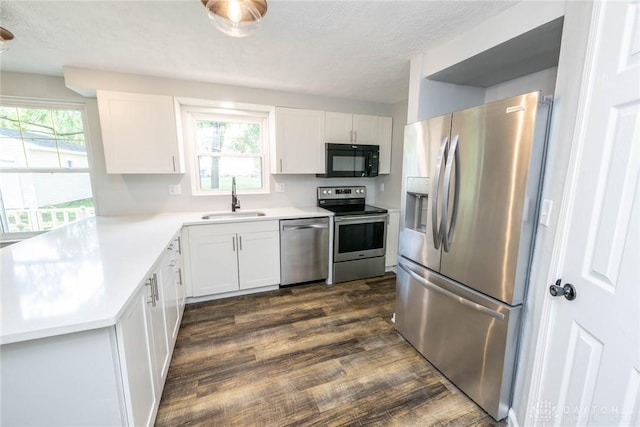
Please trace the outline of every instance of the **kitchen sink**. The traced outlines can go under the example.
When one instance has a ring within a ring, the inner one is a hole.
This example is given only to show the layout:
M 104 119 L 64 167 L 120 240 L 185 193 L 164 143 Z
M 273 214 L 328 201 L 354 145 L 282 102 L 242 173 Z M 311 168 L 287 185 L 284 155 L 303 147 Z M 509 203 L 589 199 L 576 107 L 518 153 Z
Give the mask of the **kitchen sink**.
M 202 219 L 224 219 L 241 218 L 260 217 L 265 216 L 265 212 L 253 211 L 245 211 L 243 212 L 222 212 L 207 214 L 202 216 Z

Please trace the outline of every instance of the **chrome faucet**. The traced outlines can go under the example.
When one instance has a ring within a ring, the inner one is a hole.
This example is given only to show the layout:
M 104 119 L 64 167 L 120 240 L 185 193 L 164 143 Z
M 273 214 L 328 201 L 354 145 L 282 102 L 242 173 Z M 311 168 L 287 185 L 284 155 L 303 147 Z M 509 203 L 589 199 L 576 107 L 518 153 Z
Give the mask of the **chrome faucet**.
M 232 177 L 232 193 L 231 208 L 232 212 L 235 212 L 237 208 L 239 210 L 240 206 L 239 200 L 236 193 L 236 181 L 235 177 L 236 176 Z

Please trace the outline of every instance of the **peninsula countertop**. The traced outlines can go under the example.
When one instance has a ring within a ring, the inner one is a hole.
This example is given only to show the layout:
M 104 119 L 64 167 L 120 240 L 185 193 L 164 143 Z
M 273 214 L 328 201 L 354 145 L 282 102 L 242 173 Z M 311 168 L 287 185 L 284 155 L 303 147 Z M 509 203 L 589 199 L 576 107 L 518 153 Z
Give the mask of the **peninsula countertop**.
M 220 218 L 213 220 L 202 220 L 203 213 L 182 213 L 142 216 L 89 218 L 55 229 L 0 250 L 0 299 L 1 307 L 0 344 L 7 344 L 104 327 L 113 326 L 129 303 L 172 239 L 187 225 L 211 224 L 325 216 L 332 216 L 331 212 L 315 207 L 305 208 L 289 208 L 259 209 L 266 215 L 258 217 Z

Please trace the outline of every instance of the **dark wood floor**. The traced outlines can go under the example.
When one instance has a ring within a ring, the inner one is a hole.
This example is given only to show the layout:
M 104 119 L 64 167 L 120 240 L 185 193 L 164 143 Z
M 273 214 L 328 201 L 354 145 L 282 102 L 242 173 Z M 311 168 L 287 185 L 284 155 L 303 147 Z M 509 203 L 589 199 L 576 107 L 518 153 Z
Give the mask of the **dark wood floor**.
M 322 284 L 305 285 L 261 294 L 187 305 L 157 416 L 156 426 L 211 425 L 263 426 L 316 425 L 444 426 L 497 425 L 490 417 L 459 391 L 414 350 L 394 329 L 391 319 L 395 303 L 395 275 L 329 286 Z

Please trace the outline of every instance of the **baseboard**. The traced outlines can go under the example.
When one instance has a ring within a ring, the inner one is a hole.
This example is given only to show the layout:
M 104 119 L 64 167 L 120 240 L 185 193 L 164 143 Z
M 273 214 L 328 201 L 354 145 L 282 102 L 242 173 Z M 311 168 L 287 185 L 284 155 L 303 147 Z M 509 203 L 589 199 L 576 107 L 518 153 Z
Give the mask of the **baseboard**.
M 218 294 L 204 296 L 198 297 L 186 297 L 186 304 L 190 304 L 232 297 L 257 293 L 265 292 L 279 289 L 279 285 L 271 285 L 271 286 L 235 291 Z

